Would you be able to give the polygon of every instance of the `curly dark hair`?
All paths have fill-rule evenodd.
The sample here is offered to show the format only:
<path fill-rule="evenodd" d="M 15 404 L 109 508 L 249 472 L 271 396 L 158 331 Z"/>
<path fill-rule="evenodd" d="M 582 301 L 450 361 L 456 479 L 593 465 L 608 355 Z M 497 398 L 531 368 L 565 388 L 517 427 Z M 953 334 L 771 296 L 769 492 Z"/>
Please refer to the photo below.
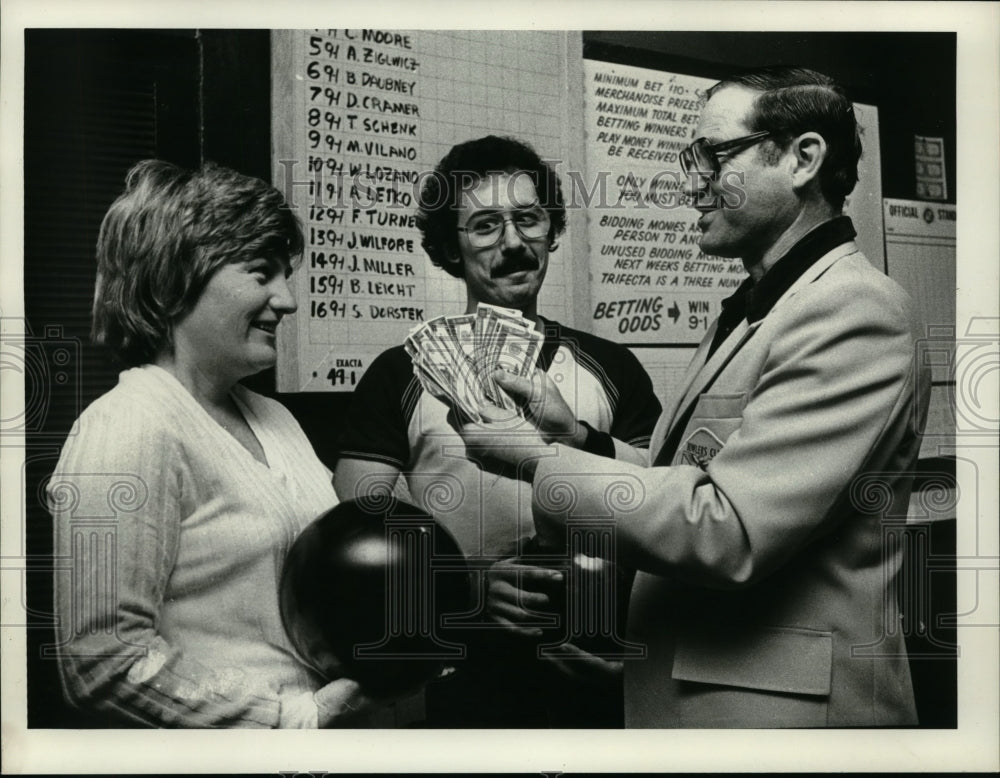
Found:
<path fill-rule="evenodd" d="M 812 70 L 784 65 L 776 65 L 750 70 L 722 81 L 707 92 L 709 98 L 719 90 L 731 85 L 743 86 L 759 92 L 746 123 L 752 132 L 768 130 L 777 133 L 774 141 L 778 146 L 785 145 L 796 135 L 811 131 L 820 134 L 827 143 L 827 154 L 819 173 L 819 181 L 823 195 L 834 207 L 841 208 L 846 197 L 854 188 L 858 180 L 857 166 L 862 152 L 860 134 L 852 104 L 845 92 L 832 78 Z"/>
<path fill-rule="evenodd" d="M 423 182 L 418 200 L 416 223 L 422 234 L 422 245 L 433 263 L 455 277 L 463 277 L 462 263 L 448 261 L 460 255 L 458 246 L 457 213 L 462 193 L 489 175 L 500 174 L 526 174 L 534 184 L 541 205 L 548 213 L 550 224 L 548 239 L 550 252 L 558 247 L 556 240 L 566 229 L 566 211 L 560 181 L 553 167 L 541 159 L 529 145 L 513 138 L 492 135 L 455 145 Z"/>
<path fill-rule="evenodd" d="M 161 160 L 143 160 L 127 173 L 125 191 L 113 202 L 101 225 L 97 246 L 97 278 L 93 308 L 92 339 L 110 348 L 125 363 L 131 367 L 151 361 L 172 342 L 173 325 L 194 306 L 212 275 L 223 264 L 259 257 L 276 258 L 288 267 L 303 252 L 304 238 L 298 218 L 287 206 L 281 192 L 263 181 L 211 163 L 191 171 Z"/>

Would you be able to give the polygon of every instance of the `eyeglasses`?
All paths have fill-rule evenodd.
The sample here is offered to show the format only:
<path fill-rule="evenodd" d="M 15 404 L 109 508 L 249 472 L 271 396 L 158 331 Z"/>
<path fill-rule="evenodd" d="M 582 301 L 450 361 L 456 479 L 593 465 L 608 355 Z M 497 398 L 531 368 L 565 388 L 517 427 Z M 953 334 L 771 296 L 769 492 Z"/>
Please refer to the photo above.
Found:
<path fill-rule="evenodd" d="M 491 213 L 473 217 L 464 228 L 459 226 L 458 230 L 466 233 L 470 245 L 476 248 L 487 248 L 495 246 L 501 239 L 507 222 L 511 222 L 519 236 L 526 241 L 538 240 L 547 236 L 549 228 L 549 217 L 544 209 L 538 207 L 526 210 L 516 211 L 508 215 L 501 213 Z"/>
<path fill-rule="evenodd" d="M 689 174 L 693 172 L 709 175 L 718 175 L 721 171 L 720 154 L 746 148 L 761 142 L 773 134 L 773 131 L 761 131 L 745 136 L 715 144 L 709 143 L 705 137 L 698 138 L 680 152 L 680 163 L 685 173 Z"/>

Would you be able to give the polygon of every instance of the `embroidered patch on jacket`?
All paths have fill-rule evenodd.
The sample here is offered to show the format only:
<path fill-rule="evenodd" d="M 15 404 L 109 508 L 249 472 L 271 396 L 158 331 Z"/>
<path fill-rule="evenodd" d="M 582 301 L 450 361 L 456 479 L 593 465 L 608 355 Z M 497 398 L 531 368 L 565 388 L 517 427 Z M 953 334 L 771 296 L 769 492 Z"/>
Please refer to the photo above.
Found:
<path fill-rule="evenodd" d="M 693 465 L 704 470 L 725 444 L 713 432 L 704 427 L 699 427 L 685 440 L 680 449 L 680 464 Z"/>

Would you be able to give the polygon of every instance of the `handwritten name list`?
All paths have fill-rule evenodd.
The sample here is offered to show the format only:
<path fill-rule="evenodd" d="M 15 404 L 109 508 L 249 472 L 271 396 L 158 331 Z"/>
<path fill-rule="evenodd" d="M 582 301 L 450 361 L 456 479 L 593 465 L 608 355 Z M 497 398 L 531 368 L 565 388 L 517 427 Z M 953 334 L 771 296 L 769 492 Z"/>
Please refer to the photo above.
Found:
<path fill-rule="evenodd" d="M 369 323 L 389 320 L 424 321 L 424 311 L 419 301 L 415 251 L 419 248 L 414 221 L 414 186 L 421 170 L 418 165 L 421 109 L 417 88 L 420 65 L 410 35 L 372 30 L 332 30 L 310 33 L 307 43 L 305 124 L 309 172 L 315 174 L 321 202 L 310 204 L 305 222 L 308 242 L 309 319 L 322 325 L 310 327 L 310 342 L 318 342 L 329 330 L 325 322 L 337 319 Z"/>
<path fill-rule="evenodd" d="M 525 114 L 537 103 L 559 104 L 565 68 L 557 33 L 491 35 L 483 31 L 302 30 L 272 32 L 274 42 L 275 180 L 291 197 L 305 229 L 306 247 L 302 266 L 294 277 L 300 310 L 282 326 L 279 343 L 278 385 L 281 391 L 351 391 L 379 352 L 402 343 L 410 329 L 438 315 L 462 312 L 465 304 L 464 285 L 430 263 L 421 246 L 415 214 L 421 184 L 452 145 L 493 132 L 517 135 L 555 154 L 561 153 L 558 123 L 542 117 L 532 132 L 524 132 Z M 488 70 L 505 53 L 506 80 Z M 500 122 L 492 106 L 503 106 Z"/>

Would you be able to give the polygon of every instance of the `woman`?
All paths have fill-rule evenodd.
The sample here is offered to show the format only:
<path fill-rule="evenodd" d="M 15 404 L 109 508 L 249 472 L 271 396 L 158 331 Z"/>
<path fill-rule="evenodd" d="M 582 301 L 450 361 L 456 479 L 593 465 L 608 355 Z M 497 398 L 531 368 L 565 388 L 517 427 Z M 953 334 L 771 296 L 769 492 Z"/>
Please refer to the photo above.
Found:
<path fill-rule="evenodd" d="M 311 727 L 353 722 L 352 716 L 374 704 L 353 681 L 344 678 L 328 683 L 297 658 L 283 631 L 278 608 L 278 583 L 284 555 L 301 528 L 337 502 L 328 469 L 319 461 L 299 425 L 282 405 L 246 389 L 237 382 L 276 363 L 276 325 L 297 307 L 287 283 L 292 261 L 304 249 L 301 228 L 279 192 L 261 181 L 212 164 L 191 172 L 162 161 L 146 160 L 128 172 L 126 188 L 104 218 L 98 241 L 98 273 L 93 311 L 95 339 L 114 350 L 128 366 L 115 388 L 88 407 L 72 430 L 48 488 L 55 524 L 56 555 L 67 564 L 56 575 L 60 671 L 66 696 L 76 705 L 118 713 L 132 721 L 161 726 Z"/>

